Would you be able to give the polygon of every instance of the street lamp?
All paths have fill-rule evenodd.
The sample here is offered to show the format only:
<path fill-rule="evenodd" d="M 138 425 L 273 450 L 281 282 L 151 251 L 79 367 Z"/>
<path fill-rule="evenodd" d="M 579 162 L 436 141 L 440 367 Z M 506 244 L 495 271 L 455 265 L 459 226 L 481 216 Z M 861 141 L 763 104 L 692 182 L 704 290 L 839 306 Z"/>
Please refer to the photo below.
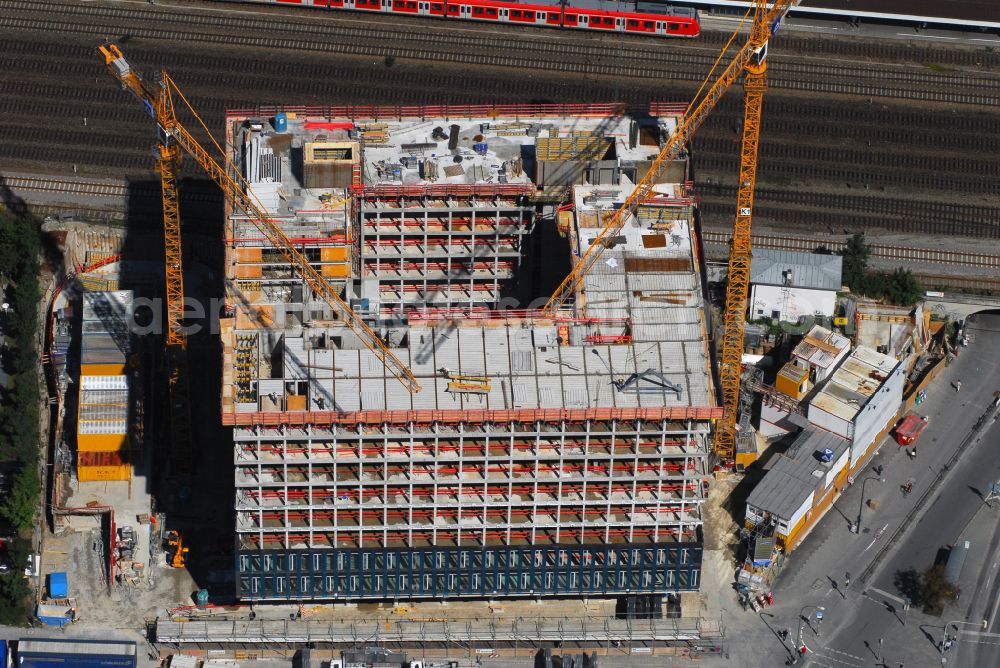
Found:
<path fill-rule="evenodd" d="M 948 635 L 948 628 L 953 625 L 956 630 L 956 641 L 960 625 L 979 626 L 985 631 L 988 627 L 988 622 L 985 618 L 981 623 L 971 622 L 959 620 L 948 622 L 943 629 L 943 637 L 940 646 L 940 651 L 943 655 L 945 651 L 945 646 L 949 638 Z"/>
<path fill-rule="evenodd" d="M 859 509 L 856 523 L 855 524 L 855 533 L 860 534 L 861 532 L 861 524 L 863 508 L 865 497 L 865 488 L 868 481 L 875 480 L 883 481 L 883 478 L 868 477 L 863 480 L 861 494 L 861 498 L 859 501 Z"/>

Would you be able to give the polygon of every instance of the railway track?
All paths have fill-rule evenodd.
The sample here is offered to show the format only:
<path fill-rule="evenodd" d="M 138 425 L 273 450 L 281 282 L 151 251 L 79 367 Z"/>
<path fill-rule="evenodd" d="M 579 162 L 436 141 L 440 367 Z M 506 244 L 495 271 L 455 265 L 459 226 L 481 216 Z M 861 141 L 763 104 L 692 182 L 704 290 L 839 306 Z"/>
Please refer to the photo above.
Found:
<path fill-rule="evenodd" d="M 905 263 L 964 266 L 962 267 L 1000 268 L 1000 255 L 996 254 L 966 252 L 903 246 L 893 246 L 882 244 L 868 244 L 871 258 Z M 759 248 L 811 252 L 821 249 L 832 252 L 838 251 L 846 247 L 846 242 L 836 238 L 807 237 L 759 234 L 753 234 L 753 246 Z M 713 230 L 704 230 L 701 235 L 706 244 L 727 245 L 732 233 Z"/>
<path fill-rule="evenodd" d="M 1000 210 L 989 207 L 926 199 L 883 197 L 866 194 L 851 195 L 842 193 L 821 192 L 805 188 L 775 188 L 757 186 L 755 218 L 773 227 L 790 230 L 814 231 L 819 228 L 841 231 L 883 230 L 894 233 L 976 238 L 981 240 L 1000 239 Z M 698 184 L 703 219 L 710 224 L 725 225 L 733 218 L 736 186 L 713 184 Z"/>
<path fill-rule="evenodd" d="M 83 179 L 65 179 L 53 177 L 8 176 L 0 179 L 0 185 L 15 191 L 68 194 L 90 197 L 116 197 L 124 199 L 130 197 L 159 198 L 159 190 L 153 184 L 137 186 L 123 183 L 113 183 Z M 977 253 L 879 244 L 870 244 L 872 258 L 906 262 L 943 265 L 956 265 L 987 268 L 1000 268 L 1000 254 Z M 846 242 L 836 238 L 754 234 L 754 247 L 812 252 L 818 249 L 837 251 L 845 247 Z M 726 245 L 730 236 L 729 231 L 707 230 L 702 233 L 705 244 Z M 804 201 L 802 193 L 763 190 L 761 196 L 789 202 Z M 187 196 L 218 200 L 219 193 L 188 191 Z M 986 216 L 990 210 L 985 207 L 963 207 L 968 214 Z M 937 211 L 944 211 L 948 208 L 940 203 L 928 202 L 928 216 Z M 718 192 L 724 192 L 726 187 L 718 186 Z M 860 207 L 866 204 L 862 201 L 854 203 Z"/>
<path fill-rule="evenodd" d="M 127 33 L 130 38 L 249 47 L 265 50 L 281 49 L 304 53 L 338 53 L 382 58 L 399 57 L 415 60 L 601 76 L 699 81 L 714 60 L 712 53 L 688 50 L 673 42 L 640 47 L 622 42 L 616 45 L 588 40 L 568 51 L 561 40 L 511 38 L 498 36 L 294 21 L 270 21 L 254 16 L 213 13 L 181 13 L 152 9 L 55 2 L 46 5 L 51 11 L 40 15 L 38 3 L 26 0 L 7 0 L 7 10 L 0 20 L 0 27 L 8 30 L 97 36 L 103 39 L 109 34 Z M 778 59 L 768 85 L 779 89 L 986 106 L 1000 105 L 1000 77 L 888 66 L 876 68 L 860 64 Z"/>

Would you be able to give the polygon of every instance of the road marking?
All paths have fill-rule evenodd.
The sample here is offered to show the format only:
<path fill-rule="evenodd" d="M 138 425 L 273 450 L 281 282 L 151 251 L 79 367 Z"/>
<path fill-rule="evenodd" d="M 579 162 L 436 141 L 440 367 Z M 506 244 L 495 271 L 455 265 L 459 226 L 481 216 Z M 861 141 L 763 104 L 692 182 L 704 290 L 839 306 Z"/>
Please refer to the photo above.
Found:
<path fill-rule="evenodd" d="M 984 638 L 1000 638 L 1000 633 L 995 633 L 983 631 L 959 630 L 959 634 L 962 636 L 972 636 Z"/>
<path fill-rule="evenodd" d="M 1000 596 L 998 596 L 994 604 L 991 612 L 988 619 L 988 623 L 987 628 L 992 628 L 993 624 L 998 611 L 998 607 L 1000 607 Z"/>
<path fill-rule="evenodd" d="M 864 657 L 855 655 L 845 652 L 840 651 L 832 648 L 827 647 L 822 651 L 827 652 L 833 652 L 862 662 L 866 661 Z"/>
<path fill-rule="evenodd" d="M 868 592 L 874 592 L 884 597 L 899 603 L 901 606 L 905 603 L 903 599 L 882 590 L 873 587 L 869 587 L 865 592 L 866 597 Z"/>
<path fill-rule="evenodd" d="M 848 666 L 852 668 L 862 668 L 864 665 L 864 659 L 860 657 L 856 657 L 859 663 L 853 661 L 849 662 L 817 652 L 812 655 L 811 660 L 822 666 L 829 666 L 830 664 L 823 663 L 818 660 L 822 659 L 824 661 L 830 661 L 843 666 Z M 829 648 L 824 648 L 823 652 L 830 651 Z M 854 655 L 846 655 L 850 657 Z"/>
<path fill-rule="evenodd" d="M 863 552 L 867 552 L 883 534 L 888 527 L 888 523 L 887 523 L 876 532 L 875 536 L 869 545 L 865 549 Z"/>
<path fill-rule="evenodd" d="M 939 36 L 925 35 L 921 35 L 920 38 L 925 39 L 930 39 L 953 40 L 959 40 L 963 38 L 955 37 Z M 910 37 L 914 37 L 913 33 L 896 33 L 897 35 Z"/>

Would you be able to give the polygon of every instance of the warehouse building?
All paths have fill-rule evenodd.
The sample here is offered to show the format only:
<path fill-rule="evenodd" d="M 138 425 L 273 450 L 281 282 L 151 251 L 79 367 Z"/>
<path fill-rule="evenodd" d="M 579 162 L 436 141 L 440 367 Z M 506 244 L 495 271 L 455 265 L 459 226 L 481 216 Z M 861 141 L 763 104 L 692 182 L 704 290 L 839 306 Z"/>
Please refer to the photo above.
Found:
<path fill-rule="evenodd" d="M 766 317 L 776 322 L 799 322 L 802 318 L 819 316 L 828 317 L 833 315 L 836 302 L 836 292 L 842 288 L 841 279 L 842 257 L 838 255 L 797 252 L 768 249 L 755 249 L 751 263 L 750 280 L 751 285 L 749 302 L 751 320 Z"/>
<path fill-rule="evenodd" d="M 685 186 L 687 163 L 679 161 L 614 241 L 576 296 L 576 307 L 545 317 L 505 298 L 524 286 L 520 263 L 525 240 L 545 224 L 565 235 L 563 264 L 580 255 L 646 169 L 683 112 L 681 107 L 662 104 L 634 117 L 611 105 L 525 107 L 253 110 L 229 115 L 230 143 L 241 155 L 250 187 L 296 245 L 413 372 L 422 389 L 412 395 L 353 333 L 306 298 L 302 282 L 241 215 L 231 214 L 226 269 L 233 286 L 231 318 L 224 319 L 223 422 L 235 428 L 237 583 L 242 600 L 430 598 L 678 593 L 699 588 L 710 424 L 721 415 L 711 377 L 693 202 Z M 570 200 L 557 215 L 553 203 Z"/>

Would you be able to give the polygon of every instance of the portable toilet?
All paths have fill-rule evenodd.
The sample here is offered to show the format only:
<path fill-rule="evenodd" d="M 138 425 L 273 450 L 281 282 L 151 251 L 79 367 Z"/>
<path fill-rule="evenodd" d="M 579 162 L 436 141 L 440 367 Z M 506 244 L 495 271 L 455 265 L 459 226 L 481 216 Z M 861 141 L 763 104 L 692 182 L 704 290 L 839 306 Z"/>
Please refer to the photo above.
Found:
<path fill-rule="evenodd" d="M 287 115 L 284 113 L 279 113 L 275 115 L 274 121 L 274 125 L 276 132 L 283 133 L 287 131 Z"/>
<path fill-rule="evenodd" d="M 49 575 L 49 597 L 53 599 L 68 598 L 68 580 L 66 572 L 54 572 Z"/>

